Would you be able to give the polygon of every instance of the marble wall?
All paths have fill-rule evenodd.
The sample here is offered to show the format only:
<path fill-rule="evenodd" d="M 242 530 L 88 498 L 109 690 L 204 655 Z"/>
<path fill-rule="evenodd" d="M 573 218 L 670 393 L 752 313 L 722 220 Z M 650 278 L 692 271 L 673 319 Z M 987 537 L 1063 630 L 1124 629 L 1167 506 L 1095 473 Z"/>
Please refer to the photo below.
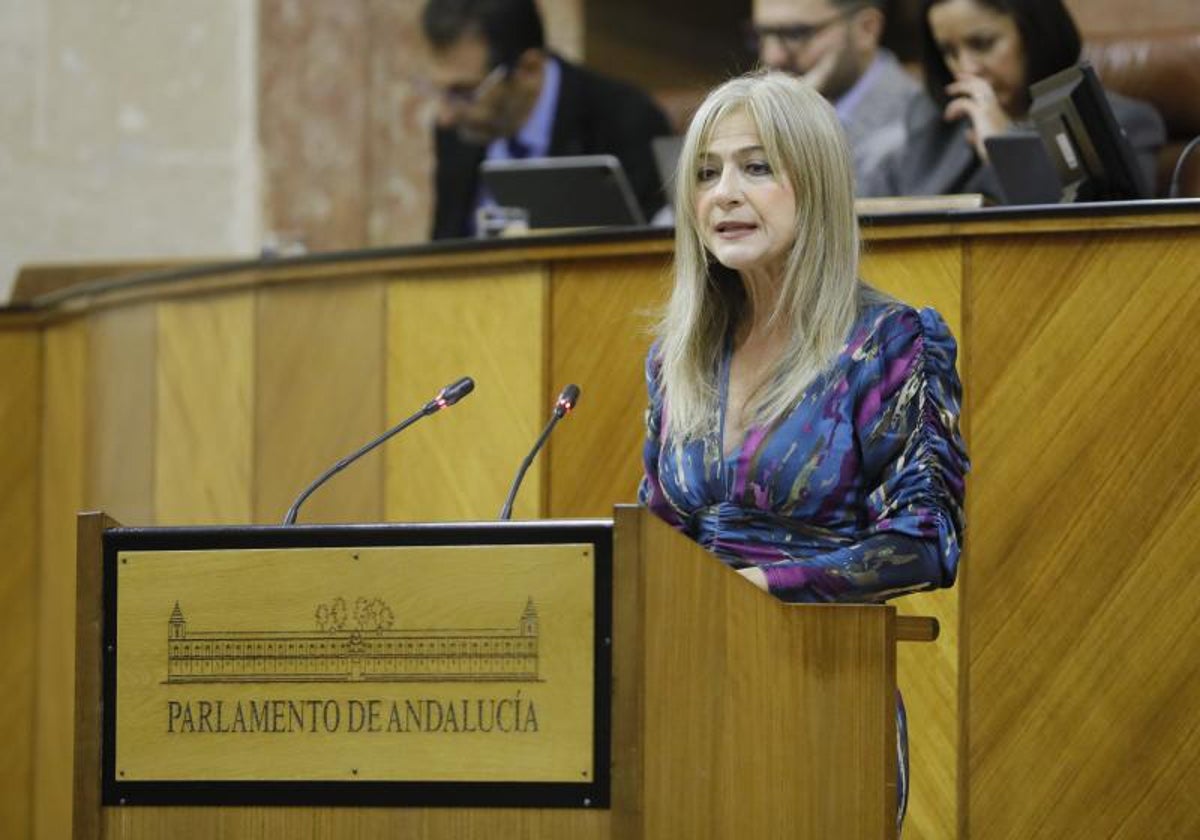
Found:
<path fill-rule="evenodd" d="M 96 3 L 73 0 L 0 0 L 0 301 L 5 300 L 16 267 L 27 262 L 151 256 L 194 256 L 246 252 L 257 247 L 261 223 L 254 59 L 258 44 L 256 5 L 246 0 L 156 0 L 106 0 Z"/>
<path fill-rule="evenodd" d="M 275 242 L 321 250 L 419 242 L 427 237 L 431 207 L 431 100 L 421 84 L 429 56 L 418 26 L 423 0 L 156 0 L 0 0 L 0 302 L 6 300 L 13 276 L 21 264 L 129 258 L 250 255 Z M 541 0 L 550 44 L 570 58 L 583 53 L 583 0 Z"/>
<path fill-rule="evenodd" d="M 431 216 L 432 172 L 431 127 L 435 105 L 424 82 L 429 54 L 418 24 L 424 0 L 347 0 L 319 5 L 301 0 L 261 0 L 259 121 L 264 155 L 265 185 L 264 223 L 269 237 L 284 242 L 301 241 L 310 251 L 412 243 L 427 240 Z M 541 0 L 549 44 L 569 57 L 578 58 L 583 50 L 583 0 Z"/>

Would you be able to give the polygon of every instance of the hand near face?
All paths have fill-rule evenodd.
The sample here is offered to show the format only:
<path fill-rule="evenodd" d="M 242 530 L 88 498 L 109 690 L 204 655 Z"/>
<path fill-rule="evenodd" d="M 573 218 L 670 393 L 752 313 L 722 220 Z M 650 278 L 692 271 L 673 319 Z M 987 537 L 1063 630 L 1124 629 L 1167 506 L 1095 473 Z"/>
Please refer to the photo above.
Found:
<path fill-rule="evenodd" d="M 1012 125 L 1012 120 L 1002 107 L 992 86 L 985 79 L 975 76 L 962 76 L 945 88 L 951 98 L 942 115 L 946 121 L 971 120 L 967 136 L 982 161 L 988 161 L 984 139 L 1009 131 Z"/>
<path fill-rule="evenodd" d="M 809 84 L 820 93 L 826 91 L 831 78 L 838 67 L 840 55 L 834 51 L 828 51 L 807 71 L 800 76 L 803 81 Z"/>

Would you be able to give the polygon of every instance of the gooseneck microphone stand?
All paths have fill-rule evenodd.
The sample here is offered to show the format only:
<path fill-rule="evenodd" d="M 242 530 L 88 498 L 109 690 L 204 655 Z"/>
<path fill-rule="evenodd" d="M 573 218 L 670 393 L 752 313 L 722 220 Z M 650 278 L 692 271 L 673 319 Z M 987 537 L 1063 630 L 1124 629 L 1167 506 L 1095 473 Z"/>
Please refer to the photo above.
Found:
<path fill-rule="evenodd" d="M 299 494 L 288 510 L 283 522 L 284 525 L 291 525 L 295 523 L 300 507 L 314 491 L 324 483 L 356 460 L 369 452 L 421 419 L 456 403 L 471 392 L 476 384 L 470 377 L 463 377 L 442 389 L 436 397 L 428 402 L 418 411 L 336 463 L 319 476 Z"/>
<path fill-rule="evenodd" d="M 550 419 L 529 453 L 522 462 L 504 503 L 499 515 L 499 520 L 510 520 L 513 504 L 518 490 L 526 472 L 558 422 L 575 407 L 581 391 L 577 385 L 570 384 L 562 391 L 554 408 Z"/>

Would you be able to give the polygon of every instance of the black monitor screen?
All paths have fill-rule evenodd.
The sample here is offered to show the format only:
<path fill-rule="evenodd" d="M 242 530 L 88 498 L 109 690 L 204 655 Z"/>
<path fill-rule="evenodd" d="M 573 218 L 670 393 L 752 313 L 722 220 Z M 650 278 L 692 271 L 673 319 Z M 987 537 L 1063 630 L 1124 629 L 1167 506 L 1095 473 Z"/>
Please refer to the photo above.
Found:
<path fill-rule="evenodd" d="M 1149 186 L 1128 140 L 1115 118 L 1107 98 L 1092 67 L 1086 62 L 1055 74 L 1032 85 L 1030 115 L 1061 178 L 1063 202 L 1139 199 L 1151 197 Z"/>
<path fill-rule="evenodd" d="M 566 228 L 596 226 L 626 226 L 643 225 L 645 220 L 618 159 L 611 155 L 587 155 L 550 158 L 532 158 L 513 160 L 486 160 L 479 166 L 483 184 L 500 205 L 524 209 L 527 214 L 529 228 Z"/>

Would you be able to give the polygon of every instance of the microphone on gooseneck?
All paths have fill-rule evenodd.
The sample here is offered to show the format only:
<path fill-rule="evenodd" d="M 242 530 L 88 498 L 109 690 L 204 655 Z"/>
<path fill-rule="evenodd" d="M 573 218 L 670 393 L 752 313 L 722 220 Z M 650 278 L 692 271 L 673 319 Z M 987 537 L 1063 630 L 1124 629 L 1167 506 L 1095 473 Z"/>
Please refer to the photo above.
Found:
<path fill-rule="evenodd" d="M 580 393 L 580 389 L 577 385 L 569 384 L 562 391 L 556 403 L 549 421 L 538 438 L 530 452 L 522 462 L 499 515 L 500 520 L 511 520 L 512 507 L 520 485 L 527 470 L 538 453 L 545 443 L 556 424 L 576 406 Z"/>
<path fill-rule="evenodd" d="M 283 524 L 288 525 L 294 524 L 300 507 L 315 490 L 328 480 L 353 462 L 422 418 L 435 413 L 456 403 L 473 391 L 476 383 L 469 377 L 463 377 L 446 386 L 431 400 L 415 413 L 339 461 L 316 478 L 293 502 L 284 519 Z"/>

